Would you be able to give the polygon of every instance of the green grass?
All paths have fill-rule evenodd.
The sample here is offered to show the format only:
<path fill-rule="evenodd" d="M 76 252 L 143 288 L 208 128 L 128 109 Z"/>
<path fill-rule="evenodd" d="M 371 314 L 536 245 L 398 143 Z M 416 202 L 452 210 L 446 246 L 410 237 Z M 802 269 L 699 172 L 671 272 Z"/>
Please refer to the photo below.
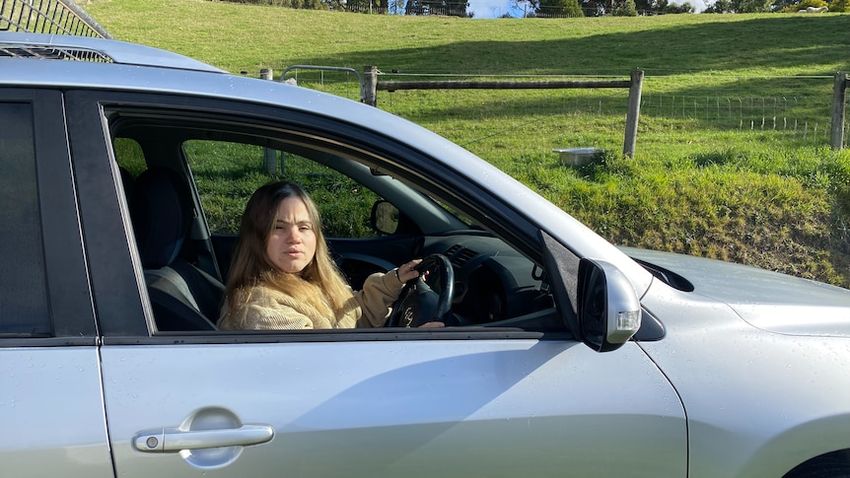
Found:
<path fill-rule="evenodd" d="M 742 262 L 850 287 L 850 152 L 835 153 L 826 148 L 833 71 L 850 69 L 850 15 L 674 15 L 654 17 L 545 20 L 474 20 L 432 17 L 394 17 L 295 10 L 200 0 L 94 0 L 85 8 L 117 38 L 169 49 L 235 72 L 271 67 L 278 73 L 287 65 L 308 64 L 361 67 L 372 63 L 385 72 L 419 73 L 625 75 L 636 66 L 646 70 L 643 110 L 635 159 L 621 158 L 626 91 L 606 90 L 379 92 L 379 107 L 411 119 L 466 147 L 547 197 L 615 243 L 677 251 Z M 552 148 L 593 145 L 607 151 L 597 163 L 580 169 L 562 166 Z M 352 98 L 359 94 L 353 79 L 327 73 L 322 84 L 317 75 L 299 72 L 299 83 Z M 792 78 L 788 76 L 824 76 L 828 78 Z"/>
<path fill-rule="evenodd" d="M 202 195 L 202 205 L 207 215 L 210 229 L 217 233 L 237 234 L 239 229 L 239 221 L 248 197 L 259 187 L 273 180 L 284 179 L 295 182 L 305 188 L 319 209 L 325 234 L 331 237 L 367 237 L 374 234 L 369 225 L 369 220 L 372 204 L 378 199 L 377 195 L 342 174 L 308 159 L 287 152 L 282 159 L 284 174 L 268 174 L 257 167 L 263 161 L 264 147 L 251 145 L 212 141 L 192 141 L 185 143 L 186 154 Z"/>
<path fill-rule="evenodd" d="M 238 234 L 240 219 L 248 199 L 257 188 L 272 181 L 285 179 L 297 183 L 307 190 L 320 211 L 325 234 L 330 237 L 349 237 L 361 238 L 376 235 L 369 222 L 372 205 L 379 199 L 377 195 L 340 173 L 313 161 L 290 153 L 278 158 L 284 169 L 271 174 L 263 170 L 264 148 L 256 145 L 202 140 L 191 140 L 184 143 L 184 151 L 201 195 L 201 201 L 211 232 L 221 234 Z M 114 144 L 116 161 L 133 177 L 137 177 L 147 168 L 141 147 L 133 140 L 119 137 Z"/>

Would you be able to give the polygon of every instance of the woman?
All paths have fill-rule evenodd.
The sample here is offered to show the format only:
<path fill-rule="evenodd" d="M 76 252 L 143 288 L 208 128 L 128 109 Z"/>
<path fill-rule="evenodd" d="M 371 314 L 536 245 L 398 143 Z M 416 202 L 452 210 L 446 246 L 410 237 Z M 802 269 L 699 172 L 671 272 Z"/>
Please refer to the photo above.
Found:
<path fill-rule="evenodd" d="M 383 326 L 390 306 L 397 298 L 405 282 L 420 276 L 414 268 L 420 261 L 411 261 L 385 274 L 374 274 L 367 278 L 362 291 L 353 293 L 331 260 L 321 228 L 319 213 L 314 203 L 302 189 L 293 183 L 275 182 L 261 187 L 250 197 L 241 221 L 239 242 L 236 248 L 226 288 L 226 299 L 218 326 L 223 330 L 292 330 Z M 443 325 L 435 322 L 429 326 Z"/>

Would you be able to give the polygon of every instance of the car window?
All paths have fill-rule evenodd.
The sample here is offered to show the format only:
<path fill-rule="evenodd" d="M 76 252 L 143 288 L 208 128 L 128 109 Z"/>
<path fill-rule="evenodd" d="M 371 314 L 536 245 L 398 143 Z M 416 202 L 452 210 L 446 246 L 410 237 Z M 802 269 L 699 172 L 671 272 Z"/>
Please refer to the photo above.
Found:
<path fill-rule="evenodd" d="M 119 165 L 125 173 L 135 178 L 144 171 L 147 167 L 142 149 L 138 142 L 129 138 L 116 138 L 113 145 L 116 159 Z"/>
<path fill-rule="evenodd" d="M 427 258 L 434 267 L 428 287 L 439 296 L 441 315 L 449 326 L 489 326 L 524 331 L 560 331 L 564 328 L 539 265 L 526 252 L 484 225 L 494 217 L 470 202 L 481 200 L 465 193 L 463 185 L 448 190 L 437 164 L 407 159 L 420 153 L 398 144 L 351 142 L 339 136 L 345 125 L 299 128 L 257 120 L 151 112 L 122 108 L 111 123 L 114 152 L 129 199 L 127 203 L 145 284 L 158 331 L 214 330 L 226 311 L 223 284 L 231 280 L 240 221 L 249 198 L 263 184 L 281 180 L 297 183 L 315 200 L 333 261 L 353 290 L 362 290 L 369 275 L 387 272 L 416 258 Z M 407 312 L 408 306 L 399 295 L 394 310 Z M 360 132 L 347 132 L 346 137 L 364 138 Z M 433 166 L 434 171 L 416 170 Z"/>
<path fill-rule="evenodd" d="M 26 103 L 0 103 L 0 238 L 0 292 L 0 334 L 31 336 L 45 336 L 51 334 L 51 321 L 48 306 L 44 254 L 35 157 L 32 106 Z"/>
<path fill-rule="evenodd" d="M 325 233 L 330 237 L 359 238 L 372 237 L 378 234 L 369 224 L 372 205 L 381 198 L 373 192 L 333 169 L 293 153 L 249 144 L 219 141 L 190 140 L 183 143 L 183 149 L 195 180 L 201 203 L 212 234 L 237 234 L 241 215 L 249 197 L 258 187 L 271 181 L 282 179 L 297 183 L 310 193 L 321 213 Z"/>

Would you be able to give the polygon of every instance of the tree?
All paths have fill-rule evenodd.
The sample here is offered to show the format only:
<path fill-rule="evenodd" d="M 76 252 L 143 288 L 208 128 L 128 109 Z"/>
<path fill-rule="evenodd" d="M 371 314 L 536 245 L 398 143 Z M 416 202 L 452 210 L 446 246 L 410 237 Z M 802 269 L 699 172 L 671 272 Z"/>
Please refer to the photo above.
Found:
<path fill-rule="evenodd" d="M 394 14 L 400 14 L 404 13 L 405 0 L 389 0 L 388 12 Z"/>
<path fill-rule="evenodd" d="M 468 10 L 469 3 L 457 0 L 408 0 L 405 9 L 405 15 L 438 15 L 467 17 L 471 16 Z"/>
<path fill-rule="evenodd" d="M 774 0 L 770 10 L 777 11 L 784 11 L 788 7 L 796 4 L 801 0 Z"/>
<path fill-rule="evenodd" d="M 622 0 L 615 8 L 613 12 L 613 16 L 637 16 L 637 11 L 636 6 L 634 0 Z"/>
<path fill-rule="evenodd" d="M 578 0 L 567 0 L 565 7 L 565 14 L 569 17 L 573 18 L 574 17 L 585 17 L 581 6 Z"/>
<path fill-rule="evenodd" d="M 767 12 L 771 10 L 772 0 L 732 0 L 732 11 L 736 13 L 752 13 Z"/>
<path fill-rule="evenodd" d="M 705 10 L 704 13 L 732 13 L 732 0 L 717 0 Z"/>
<path fill-rule="evenodd" d="M 407 0 L 404 11 L 405 15 L 421 15 L 425 14 L 424 11 L 424 6 L 420 0 Z"/>
<path fill-rule="evenodd" d="M 664 7 L 663 12 L 669 14 L 675 14 L 694 13 L 695 9 L 689 2 L 685 2 L 681 4 L 668 4 Z"/>
<path fill-rule="evenodd" d="M 376 8 L 380 6 L 380 0 L 347 0 L 343 2 L 340 2 L 343 10 L 357 12 L 369 12 L 371 6 Z"/>
<path fill-rule="evenodd" d="M 808 7 L 819 8 L 827 7 L 827 4 L 825 0 L 803 0 L 798 2 L 785 5 L 781 10 L 781 12 L 788 13 L 795 13 L 801 10 L 807 9 Z"/>
<path fill-rule="evenodd" d="M 566 17 L 582 17 L 584 16 L 578 0 L 536 0 L 535 11 L 538 17 L 544 17 L 563 18 Z"/>
<path fill-rule="evenodd" d="M 829 12 L 850 12 L 850 2 L 847 0 L 833 0 L 829 5 Z"/>

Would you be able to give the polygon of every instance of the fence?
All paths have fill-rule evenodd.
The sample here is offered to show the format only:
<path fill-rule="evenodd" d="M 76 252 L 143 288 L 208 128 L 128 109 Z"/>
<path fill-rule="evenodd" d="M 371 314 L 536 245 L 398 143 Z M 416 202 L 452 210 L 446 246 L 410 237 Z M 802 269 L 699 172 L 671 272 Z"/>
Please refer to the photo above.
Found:
<path fill-rule="evenodd" d="M 107 38 L 111 38 L 107 32 L 71 0 L 0 0 L 0 31 L 18 31 L 34 33 L 57 34 Z"/>
<path fill-rule="evenodd" d="M 355 13 L 376 14 L 383 15 L 391 13 L 397 13 L 386 6 L 374 5 L 370 2 L 369 4 L 352 4 L 343 6 L 343 11 L 351 12 Z"/>
<path fill-rule="evenodd" d="M 535 8 L 525 8 L 520 15 L 524 18 L 565 18 L 588 17 L 595 17 L 609 15 L 611 14 L 600 4 L 594 8 L 580 7 L 581 15 L 578 12 L 565 10 L 563 7 L 555 7 L 539 6 Z"/>
<path fill-rule="evenodd" d="M 833 149 L 842 149 L 844 145 L 845 132 L 846 102 L 846 90 L 850 84 L 850 77 L 843 72 L 839 72 L 835 75 L 833 91 L 833 104 L 831 124 L 831 145 Z"/>
<path fill-rule="evenodd" d="M 393 72 L 377 72 L 374 90 L 380 97 L 377 103 L 381 108 L 423 125 L 483 156 L 501 153 L 495 150 L 506 144 L 542 155 L 551 153 L 554 148 L 588 146 L 614 148 L 616 143 L 623 140 L 623 121 L 627 118 L 628 106 L 623 95 L 615 90 L 529 90 L 470 93 L 450 90 L 389 90 L 396 81 L 495 81 L 515 80 L 534 81 L 613 79 L 605 76 L 509 75 L 418 74 Z M 789 147 L 834 145 L 835 131 L 843 131 L 842 146 L 850 135 L 850 127 L 842 116 L 835 117 L 838 104 L 846 111 L 848 98 L 844 94 L 844 103 L 835 103 L 832 93 L 833 76 L 789 77 L 741 77 L 739 81 L 723 81 L 723 88 L 711 87 L 703 94 L 689 93 L 687 88 L 680 89 L 684 94 L 664 92 L 669 81 L 666 77 L 646 75 L 639 104 L 641 148 L 672 142 L 696 142 L 704 145 L 714 140 L 723 146 L 768 141 Z M 298 78 L 299 84 L 370 102 L 363 90 L 359 72 L 351 69 L 344 73 L 296 70 L 287 73 L 287 77 Z M 387 89 L 377 89 L 379 81 Z M 843 74 L 845 90 L 848 82 Z M 763 95 L 752 94 L 763 90 Z"/>
<path fill-rule="evenodd" d="M 829 138 L 830 128 L 829 111 L 832 104 L 824 97 L 807 96 L 777 97 L 733 96 L 703 96 L 647 95 L 643 100 L 642 111 L 645 116 L 674 119 L 688 119 L 697 121 L 703 125 L 719 129 L 748 131 L 779 131 L 798 136 L 804 141 L 817 139 L 825 142 Z"/>
<path fill-rule="evenodd" d="M 484 81 L 480 80 L 472 81 L 378 81 L 378 68 L 374 66 L 369 66 L 364 69 L 361 90 L 363 94 L 361 101 L 372 106 L 377 106 L 377 91 L 382 90 L 392 92 L 400 90 L 450 90 L 473 89 L 510 90 L 546 89 L 586 89 L 629 88 L 628 111 L 626 115 L 626 123 L 623 154 L 630 157 L 634 155 L 640 111 L 642 85 L 644 72 L 640 70 L 634 70 L 629 80 L 558 80 L 536 81 Z"/>

